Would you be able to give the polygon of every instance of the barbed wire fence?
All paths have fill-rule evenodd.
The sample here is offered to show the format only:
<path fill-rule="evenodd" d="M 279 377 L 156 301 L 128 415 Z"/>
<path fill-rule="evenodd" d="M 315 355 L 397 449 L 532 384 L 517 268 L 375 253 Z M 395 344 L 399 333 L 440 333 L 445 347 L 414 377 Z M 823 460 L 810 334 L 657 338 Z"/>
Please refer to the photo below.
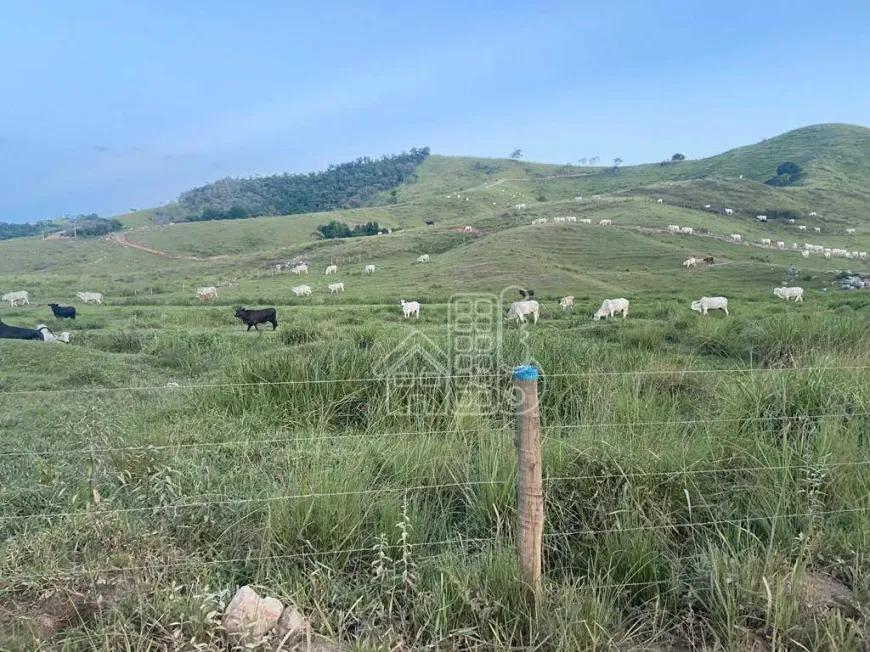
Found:
<path fill-rule="evenodd" d="M 563 483 L 622 481 L 645 478 L 676 479 L 724 474 L 755 474 L 806 470 L 807 464 L 765 464 L 698 468 L 693 466 L 667 471 L 630 470 L 563 475 L 546 473 L 541 460 L 541 445 L 548 442 L 571 448 L 572 444 L 561 437 L 562 432 L 584 429 L 598 429 L 764 423 L 870 417 L 870 412 L 843 412 L 700 419 L 685 419 L 541 425 L 536 396 L 533 406 L 536 418 L 523 425 L 531 405 L 516 404 L 516 422 L 503 424 L 501 434 L 516 429 L 518 446 L 529 436 L 538 448 L 530 463 L 521 459 L 513 477 L 426 483 L 324 492 L 308 491 L 262 496 L 232 497 L 221 496 L 208 500 L 184 500 L 160 506 L 114 507 L 109 502 L 78 509 L 0 515 L 0 527 L 34 527 L 87 516 L 101 517 L 159 513 L 170 519 L 186 510 L 252 505 L 257 506 L 345 497 L 405 496 L 448 489 L 476 489 L 517 486 L 523 476 L 531 474 L 542 504 L 549 492 Z M 523 501 L 528 499 L 520 488 L 518 499 L 519 519 L 517 527 L 489 536 L 455 536 L 433 540 L 384 544 L 380 550 L 475 548 L 517 544 L 521 568 L 530 588 L 540 584 L 541 574 L 550 571 L 543 562 L 544 546 L 629 532 L 678 531 L 729 526 L 746 529 L 753 523 L 866 514 L 870 504 L 831 510 L 817 509 L 804 511 L 635 525 L 622 523 L 616 515 L 614 527 L 548 529 L 543 521 L 544 510 L 539 510 L 540 520 L 529 526 L 528 506 L 524 515 Z M 415 437 L 437 437 L 475 434 L 479 429 L 413 429 L 391 432 L 327 434 L 320 436 L 253 438 L 215 441 L 152 443 L 123 446 L 101 446 L 85 445 L 75 448 L 39 448 L 0 451 L 0 462 L 16 463 L 31 458 L 99 455 L 143 451 L 196 451 L 227 447 L 303 445 L 319 442 L 331 445 L 350 440 L 374 441 Z M 72 577 L 92 577 L 189 566 L 232 566 L 359 556 L 371 557 L 376 549 L 374 540 L 371 546 L 343 547 L 325 550 L 305 550 L 277 554 L 171 560 L 152 565 L 80 564 L 57 570 L 11 574 L 1 578 L 0 587 Z M 0 391 L 0 397 L 51 396 L 79 392 L 90 394 L 105 392 L 176 391 L 325 384 L 382 382 L 384 378 L 357 378 L 353 379 L 313 379 L 273 382 L 194 384 L 185 385 Z M 591 378 L 612 376 L 787 373 L 827 371 L 865 372 L 870 366 L 764 369 L 675 370 L 547 374 L 547 378 Z M 870 458 L 824 463 L 827 468 L 863 468 L 870 465 Z M 458 375 L 450 378 L 505 379 L 502 374 Z M 531 543 L 523 540 L 523 529 L 530 527 L 540 533 Z M 613 584 L 614 589 L 656 584 L 652 581 Z"/>

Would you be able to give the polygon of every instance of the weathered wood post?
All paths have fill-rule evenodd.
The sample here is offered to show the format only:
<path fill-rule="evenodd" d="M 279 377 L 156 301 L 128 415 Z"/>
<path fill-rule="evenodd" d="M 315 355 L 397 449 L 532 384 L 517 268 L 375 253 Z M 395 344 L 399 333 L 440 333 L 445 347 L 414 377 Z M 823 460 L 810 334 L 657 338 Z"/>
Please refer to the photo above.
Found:
<path fill-rule="evenodd" d="M 520 564 L 523 579 L 538 596 L 542 571 L 542 540 L 544 520 L 544 504 L 542 474 L 542 453 L 537 381 L 538 369 L 527 365 L 513 369 L 513 380 L 516 399 L 517 421 L 517 444 L 519 461 L 518 490 L 518 541 Z"/>

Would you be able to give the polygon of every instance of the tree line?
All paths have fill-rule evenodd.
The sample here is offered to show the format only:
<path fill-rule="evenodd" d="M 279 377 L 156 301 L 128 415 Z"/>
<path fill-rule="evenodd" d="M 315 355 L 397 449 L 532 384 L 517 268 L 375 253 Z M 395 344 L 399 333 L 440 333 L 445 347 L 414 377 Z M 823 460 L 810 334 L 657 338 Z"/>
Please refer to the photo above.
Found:
<path fill-rule="evenodd" d="M 408 180 L 416 180 L 415 168 L 429 156 L 429 148 L 425 147 L 398 154 L 374 159 L 365 157 L 349 162 L 329 166 L 325 171 L 302 174 L 285 174 L 248 178 L 227 178 L 182 193 L 177 202 L 157 210 L 156 214 L 160 221 L 191 221 L 241 219 L 270 215 L 287 215 L 355 208 L 371 204 L 381 192 L 393 191 Z M 388 201 L 397 202 L 395 191 Z"/>
<path fill-rule="evenodd" d="M 318 226 L 317 230 L 322 237 L 326 239 L 342 238 L 375 235 L 381 230 L 377 222 L 371 222 L 355 225 L 352 229 L 345 223 L 333 220 L 327 224 Z"/>
<path fill-rule="evenodd" d="M 12 223 L 0 222 L 0 240 L 59 233 L 64 236 L 85 238 L 98 237 L 123 228 L 121 222 L 114 218 L 103 218 L 95 213 L 64 217 L 57 220 L 46 220 L 33 223 Z"/>

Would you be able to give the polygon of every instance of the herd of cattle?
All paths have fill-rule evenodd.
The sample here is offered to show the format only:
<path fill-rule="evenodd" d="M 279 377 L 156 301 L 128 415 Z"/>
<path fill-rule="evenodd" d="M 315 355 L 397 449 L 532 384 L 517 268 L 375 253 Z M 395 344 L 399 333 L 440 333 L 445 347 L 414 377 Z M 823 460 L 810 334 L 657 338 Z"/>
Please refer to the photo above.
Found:
<path fill-rule="evenodd" d="M 35 329 L 7 325 L 0 320 L 0 339 L 17 339 L 64 343 L 69 343 L 71 335 L 67 330 L 56 335 L 46 324 L 38 324 Z M 51 310 L 54 317 L 58 319 L 69 319 L 76 320 L 77 310 L 74 306 L 63 306 L 56 303 L 49 303 L 48 306 Z M 30 305 L 29 294 L 26 290 L 2 294 L 2 302 L 8 302 L 12 308 L 19 305 Z M 102 304 L 103 297 L 101 293 L 87 292 L 80 292 L 76 294 L 82 302 Z"/>

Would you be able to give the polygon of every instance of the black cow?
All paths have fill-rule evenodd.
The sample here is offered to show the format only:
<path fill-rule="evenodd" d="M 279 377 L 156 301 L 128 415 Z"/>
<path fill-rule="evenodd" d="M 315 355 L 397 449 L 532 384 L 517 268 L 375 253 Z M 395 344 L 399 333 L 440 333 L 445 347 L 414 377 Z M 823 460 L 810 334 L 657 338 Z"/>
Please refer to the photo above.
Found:
<path fill-rule="evenodd" d="M 714 263 L 714 257 L 710 256 L 703 258 L 703 262 L 708 265 L 713 265 Z"/>
<path fill-rule="evenodd" d="M 425 224 L 428 226 L 434 226 L 435 222 L 434 221 L 426 220 L 425 219 Z"/>
<path fill-rule="evenodd" d="M 54 316 L 59 319 L 69 318 L 75 320 L 76 318 L 76 307 L 71 307 L 61 306 L 55 303 L 48 304 L 51 309 Z"/>
<path fill-rule="evenodd" d="M 253 327 L 257 331 L 257 324 L 271 323 L 274 331 L 277 327 L 276 308 L 271 308 L 251 310 L 243 308 L 238 308 L 235 313 L 235 317 L 239 319 L 246 325 L 248 331 Z"/>
<path fill-rule="evenodd" d="M 41 333 L 33 329 L 5 325 L 0 319 L 0 339 L 13 339 L 32 340 L 43 341 L 43 337 Z"/>

